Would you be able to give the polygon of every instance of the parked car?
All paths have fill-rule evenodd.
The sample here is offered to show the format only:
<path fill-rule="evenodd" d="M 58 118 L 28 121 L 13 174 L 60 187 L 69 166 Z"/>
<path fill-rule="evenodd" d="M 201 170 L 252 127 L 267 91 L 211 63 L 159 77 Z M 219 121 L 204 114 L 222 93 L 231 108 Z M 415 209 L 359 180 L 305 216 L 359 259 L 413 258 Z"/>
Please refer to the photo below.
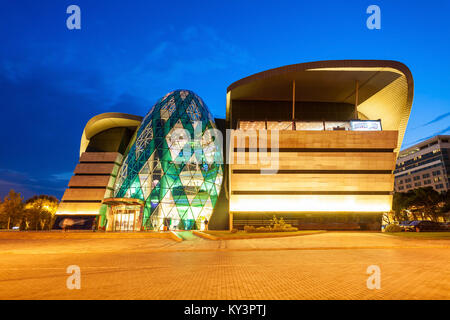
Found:
<path fill-rule="evenodd" d="M 413 221 L 409 224 L 408 229 L 410 231 L 423 232 L 429 231 L 427 232 L 438 231 L 445 231 L 444 227 L 439 223 L 438 222 L 428 221 Z"/>
<path fill-rule="evenodd" d="M 402 221 L 398 224 L 403 230 L 401 231 L 412 231 L 409 226 L 412 221 Z"/>

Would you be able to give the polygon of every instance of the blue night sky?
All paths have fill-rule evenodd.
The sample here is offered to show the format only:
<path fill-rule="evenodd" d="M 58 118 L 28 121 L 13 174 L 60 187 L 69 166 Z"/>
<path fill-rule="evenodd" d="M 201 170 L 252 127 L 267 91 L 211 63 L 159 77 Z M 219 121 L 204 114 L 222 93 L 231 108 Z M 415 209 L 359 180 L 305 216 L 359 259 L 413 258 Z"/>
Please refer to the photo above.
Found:
<path fill-rule="evenodd" d="M 403 146 L 404 148 L 434 134 L 450 134 L 450 25 L 448 21 L 450 2 L 433 0 L 419 2 L 403 0 L 387 1 L 322 1 L 254 1 L 250 0 L 206 1 L 102 1 L 98 0 L 46 1 L 0 0 L 0 104 L 2 117 L 0 135 L 0 194 L 2 198 L 12 187 L 26 198 L 36 194 L 49 194 L 61 197 L 78 159 L 81 134 L 86 122 L 96 114 L 113 111 L 145 115 L 155 101 L 169 91 L 179 88 L 191 89 L 202 97 L 216 117 L 225 117 L 226 87 L 233 82 L 254 73 L 285 65 L 311 61 L 339 59 L 381 59 L 402 61 L 411 69 L 415 83 L 414 103 Z M 67 30 L 66 25 L 66 9 L 71 3 L 81 7 L 81 30 Z M 366 7 L 376 3 L 381 9 L 381 30 L 366 29 Z"/>

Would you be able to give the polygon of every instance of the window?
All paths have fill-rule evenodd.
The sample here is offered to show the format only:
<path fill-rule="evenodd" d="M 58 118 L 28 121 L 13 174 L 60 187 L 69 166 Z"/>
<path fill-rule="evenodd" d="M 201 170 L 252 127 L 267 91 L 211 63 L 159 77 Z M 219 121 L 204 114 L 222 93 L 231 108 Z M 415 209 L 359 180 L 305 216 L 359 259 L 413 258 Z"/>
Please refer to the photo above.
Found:
<path fill-rule="evenodd" d="M 412 185 L 408 184 L 407 183 L 406 188 L 411 188 L 411 186 Z"/>
<path fill-rule="evenodd" d="M 402 185 L 404 181 L 402 179 L 401 181 L 400 179 L 399 184 Z"/>
<path fill-rule="evenodd" d="M 424 178 L 429 178 L 430 176 L 430 175 L 428 172 L 427 174 L 423 174 L 423 178 L 426 179 Z"/>
<path fill-rule="evenodd" d="M 442 181 L 442 177 L 438 177 L 434 178 L 434 181 L 437 182 Z"/>
<path fill-rule="evenodd" d="M 435 171 L 432 172 L 433 176 L 436 176 L 441 174 L 441 171 L 439 170 Z"/>
<path fill-rule="evenodd" d="M 401 190 L 404 190 L 404 186 L 401 186 L 397 189 Z"/>
<path fill-rule="evenodd" d="M 415 181 L 420 180 L 420 176 L 414 176 L 413 179 Z"/>
<path fill-rule="evenodd" d="M 415 185 L 415 187 L 420 187 L 421 186 L 421 182 L 416 182 Z"/>
<path fill-rule="evenodd" d="M 267 129 L 270 130 L 292 130 L 292 122 L 282 121 L 267 121 Z"/>
<path fill-rule="evenodd" d="M 239 121 L 239 129 L 244 130 L 262 130 L 266 129 L 266 123 L 263 121 Z"/>
<path fill-rule="evenodd" d="M 302 130 L 317 131 L 321 131 L 325 130 L 324 123 L 323 121 L 316 121 L 314 122 L 296 122 L 296 130 Z"/>

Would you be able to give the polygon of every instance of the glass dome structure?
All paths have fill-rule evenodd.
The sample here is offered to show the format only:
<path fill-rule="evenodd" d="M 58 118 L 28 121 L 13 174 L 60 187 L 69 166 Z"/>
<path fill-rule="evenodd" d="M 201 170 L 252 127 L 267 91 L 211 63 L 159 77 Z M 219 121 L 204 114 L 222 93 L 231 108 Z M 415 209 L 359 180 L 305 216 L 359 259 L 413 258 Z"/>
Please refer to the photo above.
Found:
<path fill-rule="evenodd" d="M 154 105 L 142 121 L 135 138 L 130 145 L 118 173 L 114 188 L 114 197 L 119 198 L 132 198 L 144 201 L 142 226 L 144 230 L 204 229 L 205 219 L 210 220 L 220 192 L 223 178 L 223 160 L 221 140 L 216 139 L 217 132 L 213 117 L 202 99 L 193 92 L 188 90 L 177 90 L 167 94 Z"/>

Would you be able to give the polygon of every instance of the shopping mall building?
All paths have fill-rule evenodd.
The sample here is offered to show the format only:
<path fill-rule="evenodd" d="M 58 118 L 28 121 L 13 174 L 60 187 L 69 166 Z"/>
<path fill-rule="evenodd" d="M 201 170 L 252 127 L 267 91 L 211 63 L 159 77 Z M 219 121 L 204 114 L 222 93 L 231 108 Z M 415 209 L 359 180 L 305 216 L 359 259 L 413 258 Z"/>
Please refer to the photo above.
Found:
<path fill-rule="evenodd" d="M 57 211 L 56 229 L 68 221 L 72 228 L 97 228 L 109 231 L 203 229 L 207 222 L 210 229 L 240 228 L 244 225 L 264 225 L 276 214 L 299 228 L 342 229 L 376 229 L 380 227 L 382 214 L 391 210 L 395 165 L 410 114 L 413 96 L 413 81 L 411 73 L 405 65 L 394 61 L 358 60 L 342 60 L 296 64 L 269 70 L 242 79 L 228 86 L 226 97 L 226 119 L 214 118 L 203 100 L 190 90 L 176 90 L 159 99 L 145 117 L 119 113 L 100 114 L 88 121 L 81 138 L 80 158 Z"/>

